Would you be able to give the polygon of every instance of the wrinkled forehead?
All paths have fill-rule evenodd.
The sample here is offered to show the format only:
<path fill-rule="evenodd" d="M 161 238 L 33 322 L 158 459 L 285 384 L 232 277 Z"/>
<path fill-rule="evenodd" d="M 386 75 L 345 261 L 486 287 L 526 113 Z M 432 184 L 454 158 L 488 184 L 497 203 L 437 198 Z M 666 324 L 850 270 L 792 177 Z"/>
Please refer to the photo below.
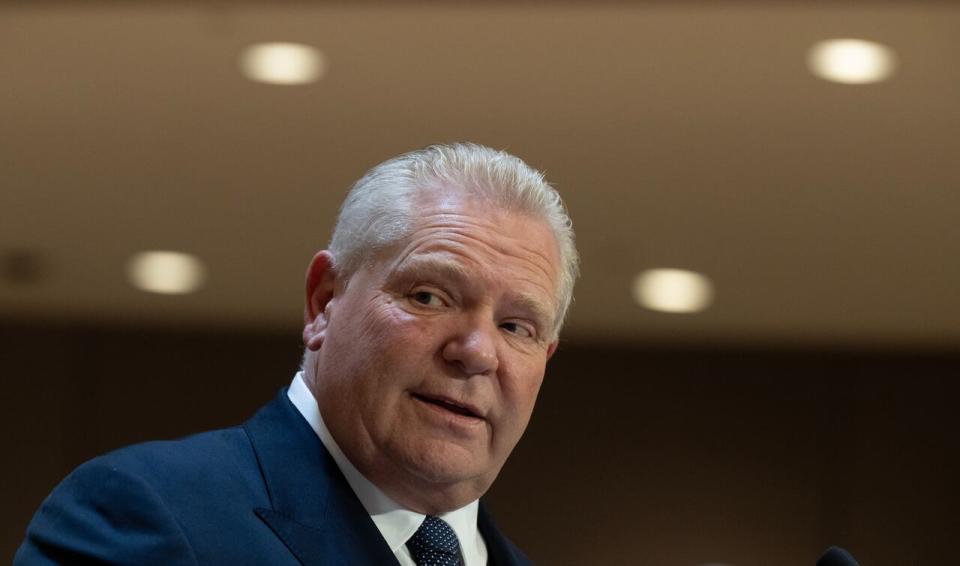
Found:
<path fill-rule="evenodd" d="M 538 266 L 552 286 L 549 299 L 553 306 L 559 308 L 562 269 L 559 244 L 556 235 L 546 218 L 526 210 L 518 210 L 483 193 L 474 193 L 459 187 L 439 185 L 425 188 L 417 195 L 410 212 L 409 225 L 405 236 L 392 247 L 393 254 L 402 253 L 411 243 L 411 239 L 422 229 L 438 221 L 438 217 L 448 213 L 452 216 L 477 216 L 483 225 L 482 229 L 500 238 L 513 240 L 517 245 L 509 248 L 508 254 L 519 259 L 525 259 Z"/>

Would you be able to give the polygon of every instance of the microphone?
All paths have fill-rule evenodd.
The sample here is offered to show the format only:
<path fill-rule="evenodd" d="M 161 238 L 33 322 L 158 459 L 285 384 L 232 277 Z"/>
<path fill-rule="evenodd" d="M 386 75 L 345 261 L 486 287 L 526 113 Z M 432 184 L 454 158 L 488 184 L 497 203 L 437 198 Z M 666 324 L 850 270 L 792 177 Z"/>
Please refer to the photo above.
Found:
<path fill-rule="evenodd" d="M 858 562 L 854 559 L 850 553 L 843 549 L 832 545 L 820 558 L 817 562 L 815 566 L 859 566 Z"/>

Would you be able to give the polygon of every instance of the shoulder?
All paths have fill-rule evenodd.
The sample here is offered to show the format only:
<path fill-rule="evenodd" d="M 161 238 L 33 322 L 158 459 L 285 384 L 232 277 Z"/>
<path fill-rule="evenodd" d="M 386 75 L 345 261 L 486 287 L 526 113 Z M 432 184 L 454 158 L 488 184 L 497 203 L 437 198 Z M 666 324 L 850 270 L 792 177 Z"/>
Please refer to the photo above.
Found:
<path fill-rule="evenodd" d="M 154 555 L 168 564 L 197 564 L 183 529 L 149 477 L 138 472 L 138 465 L 131 465 L 130 451 L 120 451 L 85 462 L 64 479 L 43 502 L 28 527 L 26 539 L 15 557 L 14 564 L 115 563 L 149 563 Z"/>
<path fill-rule="evenodd" d="M 179 488 L 192 478 L 211 480 L 222 475 L 230 475 L 229 469 L 248 467 L 255 460 L 249 439 L 241 426 L 228 428 L 201 433 L 175 440 L 154 441 L 128 446 L 103 455 L 80 466 L 77 470 L 102 473 L 128 473 L 145 479 L 161 490 L 168 484 L 174 484 Z"/>
<path fill-rule="evenodd" d="M 216 505 L 217 498 L 250 501 L 259 497 L 261 481 L 249 441 L 240 427 L 199 434 L 179 440 L 151 442 L 123 448 L 88 461 L 77 468 L 58 485 L 42 504 L 28 528 L 26 540 L 17 555 L 17 564 L 70 563 L 85 560 L 121 563 L 197 564 L 189 535 L 199 509 Z"/>

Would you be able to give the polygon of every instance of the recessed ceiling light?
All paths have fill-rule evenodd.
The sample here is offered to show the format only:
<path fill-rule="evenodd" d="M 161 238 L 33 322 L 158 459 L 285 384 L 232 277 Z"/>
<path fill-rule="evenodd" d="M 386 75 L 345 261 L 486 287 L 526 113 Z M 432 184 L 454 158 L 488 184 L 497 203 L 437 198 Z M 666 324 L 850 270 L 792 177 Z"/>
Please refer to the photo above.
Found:
<path fill-rule="evenodd" d="M 830 81 L 848 84 L 865 84 L 884 80 L 892 74 L 896 65 L 894 52 L 888 47 L 874 42 L 856 39 L 834 39 L 815 44 L 810 50 L 808 56 L 808 64 L 812 72 L 822 78 Z"/>
<path fill-rule="evenodd" d="M 318 80 L 323 74 L 326 68 L 325 59 L 320 51 L 310 46 L 296 43 L 262 43 L 249 46 L 242 53 L 240 59 L 240 67 L 246 77 L 254 81 L 280 85 L 297 85 L 310 83 Z"/>
<path fill-rule="evenodd" d="M 170 251 L 149 251 L 136 254 L 129 261 L 127 267 L 127 273 L 133 285 L 142 290 L 155 293 L 168 294 L 183 294 L 195 291 L 201 286 L 205 277 L 205 269 L 201 261 L 192 255 Z"/>
<path fill-rule="evenodd" d="M 678 269 L 652 269 L 640 273 L 634 280 L 633 289 L 634 298 L 641 306 L 653 310 L 674 313 L 688 313 L 702 311 L 710 305 L 713 295 L 713 286 L 708 278 L 696 272 Z"/>

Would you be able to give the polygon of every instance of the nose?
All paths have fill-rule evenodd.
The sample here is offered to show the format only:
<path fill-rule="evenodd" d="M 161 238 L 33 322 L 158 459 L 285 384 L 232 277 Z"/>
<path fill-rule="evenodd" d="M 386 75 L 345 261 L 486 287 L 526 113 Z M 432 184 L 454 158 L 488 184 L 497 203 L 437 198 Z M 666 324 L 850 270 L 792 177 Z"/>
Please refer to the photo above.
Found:
<path fill-rule="evenodd" d="M 499 364 L 497 349 L 498 328 L 491 322 L 485 323 L 472 323 L 447 341 L 442 350 L 443 359 L 456 367 L 466 376 L 481 375 L 491 375 L 497 371 Z"/>

